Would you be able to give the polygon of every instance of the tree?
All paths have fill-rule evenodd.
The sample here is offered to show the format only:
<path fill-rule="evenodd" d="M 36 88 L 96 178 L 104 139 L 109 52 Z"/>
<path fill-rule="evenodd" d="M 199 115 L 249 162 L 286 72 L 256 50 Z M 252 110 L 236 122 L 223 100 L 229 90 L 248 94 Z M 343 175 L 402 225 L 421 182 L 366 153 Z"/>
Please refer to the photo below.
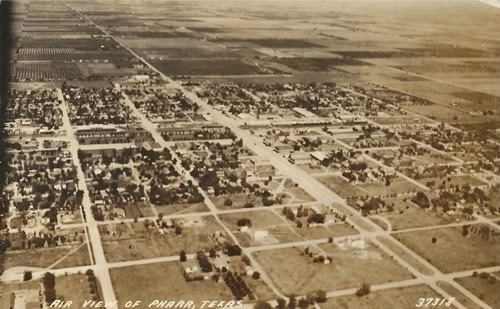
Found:
<path fill-rule="evenodd" d="M 411 201 L 416 204 L 422 208 L 427 208 L 431 206 L 429 199 L 424 192 L 420 191 L 416 193 L 416 195 Z"/>
<path fill-rule="evenodd" d="M 307 309 L 308 305 L 309 307 L 309 302 L 304 298 L 300 298 L 302 299 L 299 299 L 298 303 L 298 307 L 302 309 Z"/>
<path fill-rule="evenodd" d="M 241 255 L 242 251 L 242 250 L 238 245 L 234 244 L 228 244 L 226 248 L 226 254 L 229 256 L 236 256 Z"/>
<path fill-rule="evenodd" d="M 209 251 L 209 254 L 210 258 L 215 258 L 216 256 L 216 250 L 213 248 L 212 247 Z"/>
<path fill-rule="evenodd" d="M 23 277 L 23 281 L 28 281 L 32 279 L 32 272 L 30 271 L 25 271 Z"/>
<path fill-rule="evenodd" d="M 254 309 L 273 309 L 273 307 L 267 302 L 259 300 L 259 301 L 256 302 L 254 306 Z"/>
<path fill-rule="evenodd" d="M 187 261 L 187 258 L 185 250 L 181 250 L 180 255 L 180 262 L 184 262 Z"/>
<path fill-rule="evenodd" d="M 176 235 L 181 235 L 182 233 L 182 228 L 180 226 L 176 226 L 175 231 Z"/>
<path fill-rule="evenodd" d="M 242 218 L 237 221 L 237 225 L 241 227 L 242 226 L 251 226 L 252 224 L 250 219 L 246 218 Z"/>
<path fill-rule="evenodd" d="M 295 296 L 296 295 L 290 295 L 289 297 L 289 301 L 287 307 L 289 309 L 295 309 L 297 304 L 297 302 Z"/>
<path fill-rule="evenodd" d="M 226 200 L 225 198 L 224 205 L 225 206 L 231 206 L 233 205 L 233 201 L 231 199 L 227 198 Z"/>
<path fill-rule="evenodd" d="M 286 301 L 282 298 L 278 298 L 277 301 L 277 307 L 275 308 L 280 309 L 284 309 L 286 305 Z"/>
<path fill-rule="evenodd" d="M 370 285 L 368 284 L 363 282 L 360 288 L 357 290 L 356 295 L 356 296 L 361 297 L 369 294 L 370 292 Z"/>
<path fill-rule="evenodd" d="M 244 205 L 244 208 L 253 208 L 254 206 L 254 204 L 250 202 L 246 202 Z"/>
<path fill-rule="evenodd" d="M 260 273 L 256 271 L 252 274 L 252 278 L 256 280 L 260 279 Z"/>

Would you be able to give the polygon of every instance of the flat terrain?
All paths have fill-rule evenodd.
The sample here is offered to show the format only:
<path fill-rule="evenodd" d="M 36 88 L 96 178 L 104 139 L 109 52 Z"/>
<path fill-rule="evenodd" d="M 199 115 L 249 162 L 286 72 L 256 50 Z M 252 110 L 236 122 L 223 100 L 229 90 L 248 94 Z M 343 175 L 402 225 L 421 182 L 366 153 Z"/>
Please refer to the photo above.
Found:
<path fill-rule="evenodd" d="M 498 253 L 500 249 L 500 241 L 497 235 L 488 240 L 484 240 L 477 236 L 470 236 L 466 237 L 462 236 L 460 227 L 451 227 L 449 228 L 440 228 L 421 231 L 393 234 L 394 237 L 442 271 L 446 273 L 484 267 L 497 266 L 499 263 Z M 432 241 L 433 236 L 437 241 L 433 245 Z"/>
<path fill-rule="evenodd" d="M 500 305 L 500 296 L 498 292 L 500 288 L 500 281 L 498 276 L 488 276 L 488 278 L 472 277 L 467 277 L 455 279 L 458 283 L 470 291 L 477 297 L 493 308 L 498 308 Z"/>
<path fill-rule="evenodd" d="M 146 228 L 144 223 L 128 223 L 113 225 L 101 226 L 101 235 L 103 235 L 103 246 L 107 257 L 109 261 L 114 262 L 166 256 L 171 256 L 178 255 L 182 249 L 189 253 L 193 253 L 201 249 L 208 249 L 216 246 L 211 237 L 212 233 L 223 230 L 212 217 L 203 217 L 198 223 L 188 226 L 182 227 L 182 231 L 181 235 L 177 235 L 173 228 L 162 235 L 155 227 Z M 113 231 L 116 230 L 116 234 L 107 234 L 107 231 Z"/>
<path fill-rule="evenodd" d="M 428 286 L 424 285 L 418 285 L 409 287 L 391 289 L 380 291 L 372 292 L 368 295 L 361 297 L 353 295 L 337 297 L 328 300 L 325 304 L 321 304 L 321 308 L 326 309 L 335 309 L 339 308 L 348 309 L 352 308 L 361 309 L 386 308 L 414 308 L 418 302 L 419 298 L 435 298 L 441 296 Z M 439 308 L 439 306 L 427 306 L 427 308 Z"/>
<path fill-rule="evenodd" d="M 54 264 L 54 268 L 62 268 L 89 265 L 90 263 L 88 248 L 85 245 L 77 249 L 76 248 L 66 248 L 62 247 L 38 249 L 34 249 L 18 251 L 14 251 L 5 253 L 4 262 L 4 269 L 8 269 L 13 267 L 24 266 L 37 267 L 44 268 Z"/>
<path fill-rule="evenodd" d="M 122 304 L 129 300 L 142 300 L 144 304 L 136 308 L 148 308 L 148 304 L 156 299 L 165 300 L 193 300 L 198 308 L 203 300 L 232 300 L 233 298 L 229 290 L 222 281 L 216 284 L 213 280 L 186 282 L 183 276 L 183 268 L 181 263 L 175 262 L 171 263 L 161 263 L 119 268 L 111 270 L 111 277 L 118 301 Z"/>
<path fill-rule="evenodd" d="M 305 255 L 297 248 L 290 248 L 278 250 L 269 250 L 258 252 L 255 255 L 275 284 L 286 294 L 292 293 L 301 295 L 320 289 L 326 290 L 352 288 L 360 286 L 363 281 L 372 284 L 408 279 L 412 276 L 374 246 L 372 246 L 365 250 L 350 250 L 344 251 L 330 244 L 320 246 L 333 260 L 331 264 L 313 263 L 311 258 Z"/>

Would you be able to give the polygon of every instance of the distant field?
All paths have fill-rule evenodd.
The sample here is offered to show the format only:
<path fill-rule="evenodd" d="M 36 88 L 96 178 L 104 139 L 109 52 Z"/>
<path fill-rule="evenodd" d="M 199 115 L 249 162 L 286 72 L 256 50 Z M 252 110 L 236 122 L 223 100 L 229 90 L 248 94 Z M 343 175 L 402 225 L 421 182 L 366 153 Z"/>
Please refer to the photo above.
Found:
<path fill-rule="evenodd" d="M 174 76 L 177 75 L 246 75 L 261 74 L 262 70 L 256 66 L 248 64 L 240 60 L 234 59 L 199 59 L 195 60 L 193 59 L 189 60 L 185 59 L 173 59 L 171 60 L 165 60 L 161 61 L 155 60 L 150 61 L 153 65 L 166 75 Z"/>

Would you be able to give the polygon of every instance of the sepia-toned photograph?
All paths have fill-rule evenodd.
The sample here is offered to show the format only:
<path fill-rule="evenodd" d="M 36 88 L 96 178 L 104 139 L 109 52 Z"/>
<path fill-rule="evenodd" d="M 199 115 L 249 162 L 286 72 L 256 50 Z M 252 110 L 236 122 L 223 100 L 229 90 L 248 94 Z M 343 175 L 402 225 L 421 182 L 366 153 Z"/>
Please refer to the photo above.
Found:
<path fill-rule="evenodd" d="M 244 309 L 500 309 L 500 0 L 0 0 L 0 309 L 101 308 Z"/>

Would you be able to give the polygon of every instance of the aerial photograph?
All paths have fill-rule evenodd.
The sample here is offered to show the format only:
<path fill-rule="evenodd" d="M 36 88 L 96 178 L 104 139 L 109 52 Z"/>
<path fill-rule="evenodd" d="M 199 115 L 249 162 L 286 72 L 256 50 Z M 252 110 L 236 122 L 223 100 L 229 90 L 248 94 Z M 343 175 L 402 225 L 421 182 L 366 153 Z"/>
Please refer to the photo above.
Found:
<path fill-rule="evenodd" d="M 455 0 L 0 0 L 0 309 L 98 308 L 251 309 L 402 309 L 419 308 L 500 309 L 500 1 Z"/>

